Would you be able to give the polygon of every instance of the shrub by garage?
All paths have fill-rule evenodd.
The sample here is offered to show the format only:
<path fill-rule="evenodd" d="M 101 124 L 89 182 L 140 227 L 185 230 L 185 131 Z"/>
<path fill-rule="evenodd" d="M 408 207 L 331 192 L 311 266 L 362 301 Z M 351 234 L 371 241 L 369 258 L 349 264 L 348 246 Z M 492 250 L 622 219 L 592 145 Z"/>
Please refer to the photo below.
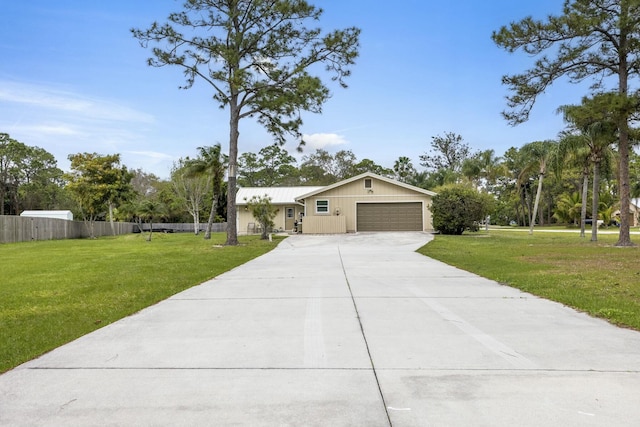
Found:
<path fill-rule="evenodd" d="M 485 218 L 492 209 L 493 201 L 492 197 L 485 193 L 480 193 L 476 189 L 463 185 L 453 185 L 440 188 L 437 193 L 433 198 L 431 208 L 432 212 L 434 229 L 442 234 L 457 235 L 461 235 L 465 230 L 477 228 L 476 225 Z"/>

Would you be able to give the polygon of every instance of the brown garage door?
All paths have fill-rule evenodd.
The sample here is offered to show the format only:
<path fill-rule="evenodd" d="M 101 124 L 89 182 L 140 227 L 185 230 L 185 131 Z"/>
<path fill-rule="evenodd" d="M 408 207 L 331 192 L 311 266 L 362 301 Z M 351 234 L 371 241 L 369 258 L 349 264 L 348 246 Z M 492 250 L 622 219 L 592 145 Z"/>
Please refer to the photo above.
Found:
<path fill-rule="evenodd" d="M 357 204 L 357 231 L 423 231 L 422 203 L 418 202 L 405 202 L 403 203 L 361 203 Z"/>

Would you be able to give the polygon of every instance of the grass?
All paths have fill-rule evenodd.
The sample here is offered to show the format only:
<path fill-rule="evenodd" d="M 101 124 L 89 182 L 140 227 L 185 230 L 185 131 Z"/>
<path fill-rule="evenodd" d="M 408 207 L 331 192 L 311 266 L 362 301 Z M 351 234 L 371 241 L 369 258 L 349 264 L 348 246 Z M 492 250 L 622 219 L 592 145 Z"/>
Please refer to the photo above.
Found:
<path fill-rule="evenodd" d="M 514 233 L 506 231 L 491 231 L 454 236 L 439 236 L 418 251 L 423 254 L 499 282 L 560 303 L 608 320 L 614 324 L 640 330 L 640 248 L 614 248 L 618 235 L 599 235 L 599 242 L 590 242 L 589 237 L 581 239 L 578 233 L 548 233 L 536 231 L 533 236 L 523 233 Z"/>
<path fill-rule="evenodd" d="M 154 234 L 152 242 L 147 242 L 144 235 L 137 234 L 93 240 L 65 240 L 32 242 L 0 245 L 0 254 L 2 277 L 0 283 L 0 373 L 10 369 L 94 330 L 143 309 L 183 290 L 203 282 L 267 252 L 276 246 L 282 238 L 275 238 L 273 242 L 259 240 L 259 236 L 242 236 L 238 247 L 224 247 L 225 234 L 213 234 L 211 240 L 205 241 L 202 237 L 191 234 L 159 234 Z"/>

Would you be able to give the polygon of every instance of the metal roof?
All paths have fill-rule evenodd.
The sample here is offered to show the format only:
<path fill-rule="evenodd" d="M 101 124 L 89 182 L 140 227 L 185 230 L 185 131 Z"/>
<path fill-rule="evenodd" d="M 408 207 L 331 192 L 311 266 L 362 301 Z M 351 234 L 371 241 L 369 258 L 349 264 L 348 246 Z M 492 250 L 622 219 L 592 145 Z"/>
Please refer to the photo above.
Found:
<path fill-rule="evenodd" d="M 271 199 L 271 204 L 296 204 L 296 198 L 304 194 L 324 188 L 323 186 L 299 186 L 295 187 L 254 187 L 238 188 L 236 196 L 236 204 L 242 205 L 255 196 L 261 196 L 268 195 Z"/>

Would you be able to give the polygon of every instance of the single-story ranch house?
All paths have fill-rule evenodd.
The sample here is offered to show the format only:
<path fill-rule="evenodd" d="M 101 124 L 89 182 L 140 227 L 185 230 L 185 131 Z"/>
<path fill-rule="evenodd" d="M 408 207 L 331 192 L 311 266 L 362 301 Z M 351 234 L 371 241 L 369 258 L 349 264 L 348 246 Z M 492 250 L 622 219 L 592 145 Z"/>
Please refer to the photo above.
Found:
<path fill-rule="evenodd" d="M 238 234 L 254 233 L 258 231 L 258 223 L 247 209 L 247 201 L 254 196 L 270 196 L 272 204 L 278 207 L 274 230 L 293 231 L 298 224 L 298 231 L 307 234 L 328 234 L 373 231 L 433 231 L 432 219 L 430 209 L 433 192 L 371 173 L 365 173 L 328 186 L 318 187 L 261 187 L 239 188 L 236 197 Z"/>

